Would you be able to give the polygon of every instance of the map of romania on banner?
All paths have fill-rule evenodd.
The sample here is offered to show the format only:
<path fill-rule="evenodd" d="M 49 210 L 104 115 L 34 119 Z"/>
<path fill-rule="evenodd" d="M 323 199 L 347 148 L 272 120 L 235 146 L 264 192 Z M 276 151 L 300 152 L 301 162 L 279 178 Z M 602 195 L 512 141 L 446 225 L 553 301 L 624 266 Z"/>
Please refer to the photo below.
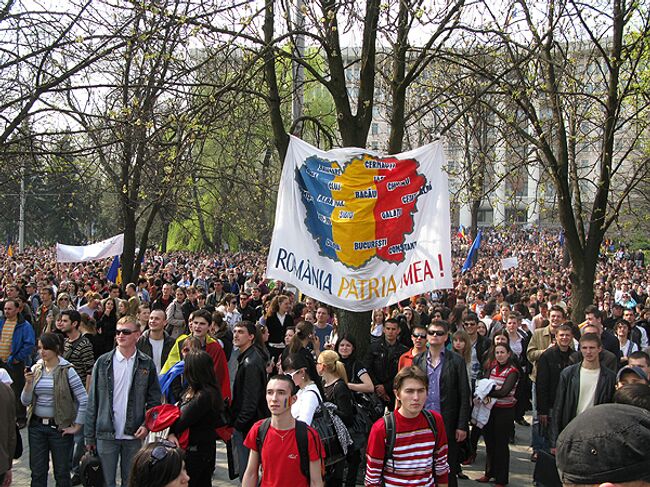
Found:
<path fill-rule="evenodd" d="M 382 156 L 370 150 L 351 148 L 322 151 L 292 136 L 284 164 L 278 195 L 275 224 L 267 266 L 267 276 L 295 285 L 302 292 L 330 305 L 353 311 L 365 311 L 389 305 L 406 298 L 432 290 L 452 287 L 448 179 L 442 168 L 445 163 L 442 145 L 438 142 L 398 155 Z"/>

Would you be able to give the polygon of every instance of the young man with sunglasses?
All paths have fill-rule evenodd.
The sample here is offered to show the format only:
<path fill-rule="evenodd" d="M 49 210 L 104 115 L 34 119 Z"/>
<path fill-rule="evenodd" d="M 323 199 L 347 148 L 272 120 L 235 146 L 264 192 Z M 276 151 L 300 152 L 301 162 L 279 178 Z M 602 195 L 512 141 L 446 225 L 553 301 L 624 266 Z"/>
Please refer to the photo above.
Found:
<path fill-rule="evenodd" d="M 97 450 L 102 466 L 106 487 L 115 487 L 118 458 L 121 466 L 121 485 L 127 485 L 131 462 L 149 431 L 144 427 L 146 410 L 161 404 L 161 392 L 153 359 L 135 348 L 140 334 L 140 330 L 135 318 L 130 316 L 125 316 L 118 321 L 116 327 L 116 339 L 117 345 L 114 350 L 99 357 L 93 368 L 84 428 L 86 450 Z"/>
<path fill-rule="evenodd" d="M 398 365 L 398 370 L 411 366 L 413 362 L 413 358 L 426 350 L 427 340 L 427 327 L 423 324 L 415 324 L 411 329 L 411 339 L 414 347 L 408 350 L 408 351 L 401 355 Z"/>
<path fill-rule="evenodd" d="M 323 454 L 318 433 L 314 429 L 303 423 L 299 426 L 291 413 L 291 408 L 297 399 L 295 385 L 289 375 L 276 375 L 269 380 L 266 386 L 266 401 L 271 414 L 270 420 L 258 420 L 247 434 L 244 444 L 250 451 L 248 462 L 242 481 L 243 487 L 273 487 L 286 485 L 289 478 L 293 487 L 318 487 L 323 485 L 322 480 L 320 459 Z M 306 451 L 300 451 L 297 427 L 305 428 L 302 434 L 306 434 Z M 308 454 L 309 464 L 309 480 L 302 470 L 301 456 Z M 263 465 L 261 481 L 258 485 L 259 465 Z"/>
<path fill-rule="evenodd" d="M 449 480 L 449 486 L 457 486 L 457 475 L 460 471 L 460 466 L 458 460 L 458 444 L 466 439 L 469 427 L 470 411 L 470 390 L 465 362 L 460 355 L 446 351 L 445 346 L 449 333 L 449 324 L 443 320 L 434 320 L 427 328 L 428 349 L 414 358 L 413 365 L 418 367 L 428 376 L 428 391 L 425 405 L 426 409 L 436 411 L 442 415 L 448 436 L 448 461 L 450 469 Z"/>

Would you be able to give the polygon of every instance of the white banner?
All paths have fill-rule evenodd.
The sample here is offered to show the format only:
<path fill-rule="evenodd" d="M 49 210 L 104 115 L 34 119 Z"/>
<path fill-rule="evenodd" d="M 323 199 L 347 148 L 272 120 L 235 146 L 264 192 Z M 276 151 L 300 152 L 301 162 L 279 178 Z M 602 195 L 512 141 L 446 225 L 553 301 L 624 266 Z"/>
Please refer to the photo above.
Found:
<path fill-rule="evenodd" d="M 57 258 L 57 262 L 83 262 L 103 259 L 122 254 L 124 243 L 124 234 L 120 234 L 103 241 L 84 246 L 73 246 L 56 243 Z"/>
<path fill-rule="evenodd" d="M 516 268 L 518 265 L 518 258 L 516 257 L 510 257 L 508 258 L 502 259 L 501 263 L 502 265 L 502 270 L 507 270 L 511 268 Z"/>
<path fill-rule="evenodd" d="M 442 144 L 438 142 L 394 156 L 383 156 L 366 149 L 350 148 L 322 151 L 292 136 L 279 187 L 274 230 L 267 265 L 268 276 L 294 285 L 304 293 L 330 305 L 353 311 L 365 311 L 389 305 L 411 296 L 438 289 L 452 288 L 448 177 L 441 167 L 445 164 Z"/>

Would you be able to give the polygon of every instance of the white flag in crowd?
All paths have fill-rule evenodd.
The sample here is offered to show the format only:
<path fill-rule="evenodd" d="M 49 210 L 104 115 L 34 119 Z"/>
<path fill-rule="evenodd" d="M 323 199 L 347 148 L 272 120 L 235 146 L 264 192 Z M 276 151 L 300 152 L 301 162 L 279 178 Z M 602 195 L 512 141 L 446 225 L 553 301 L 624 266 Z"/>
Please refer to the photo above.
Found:
<path fill-rule="evenodd" d="M 389 305 L 414 295 L 434 290 L 452 287 L 448 177 L 442 169 L 445 162 L 442 144 L 437 142 L 398 155 L 384 156 L 370 150 L 355 148 L 336 149 L 324 152 L 292 136 L 284 164 L 278 195 L 274 231 L 268 258 L 267 276 L 295 285 L 302 292 L 330 305 L 353 311 L 365 311 Z"/>
<path fill-rule="evenodd" d="M 92 244 L 84 246 L 77 246 L 67 245 L 56 243 L 57 259 L 58 262 L 83 262 L 103 259 L 122 254 L 124 243 L 124 234 L 119 234 L 108 239 Z"/>

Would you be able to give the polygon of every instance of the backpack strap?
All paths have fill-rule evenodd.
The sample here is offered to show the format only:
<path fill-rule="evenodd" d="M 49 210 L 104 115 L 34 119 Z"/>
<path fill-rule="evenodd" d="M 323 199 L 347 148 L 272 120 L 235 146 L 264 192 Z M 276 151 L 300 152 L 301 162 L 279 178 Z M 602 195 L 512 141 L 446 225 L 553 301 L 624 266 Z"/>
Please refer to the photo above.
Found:
<path fill-rule="evenodd" d="M 260 424 L 256 438 L 256 445 L 260 464 L 262 464 L 262 448 L 271 423 L 271 418 L 267 418 Z"/>
<path fill-rule="evenodd" d="M 385 447 L 384 460 L 382 470 L 382 477 L 383 475 L 383 471 L 388 460 L 392 460 L 393 453 L 396 439 L 396 429 L 394 412 L 391 412 L 383 417 L 385 428 Z M 427 421 L 428 424 L 433 433 L 435 445 L 437 444 L 438 434 L 437 425 L 434 417 L 429 410 L 423 409 L 422 412 Z M 435 447 L 434 445 L 433 452 L 435 456 Z M 384 484 L 382 479 L 382 485 Z"/>
<path fill-rule="evenodd" d="M 303 421 L 296 420 L 295 426 L 296 440 L 300 458 L 300 467 L 301 471 L 306 478 L 309 485 L 310 481 L 309 457 L 308 440 L 308 427 Z"/>
<path fill-rule="evenodd" d="M 389 459 L 392 460 L 393 452 L 395 444 L 396 436 L 396 429 L 394 412 L 390 412 L 389 414 L 383 416 L 383 419 L 385 427 L 385 449 L 383 465 L 382 470 L 382 480 L 383 478 L 383 473 L 386 464 Z M 383 485 L 383 479 L 382 482 Z"/>
<path fill-rule="evenodd" d="M 315 443 L 322 461 L 322 455 L 319 443 L 313 432 L 309 432 L 309 429 L 304 422 L 296 420 L 295 428 L 296 440 L 300 458 L 300 467 L 301 471 L 306 478 L 309 485 L 310 482 L 309 454 L 308 443 L 308 432 L 312 435 L 312 439 Z M 271 418 L 267 418 L 260 424 L 256 438 L 256 443 L 260 464 L 262 464 L 262 448 L 271 423 Z"/>
<path fill-rule="evenodd" d="M 434 417 L 431 413 L 431 412 L 423 408 L 422 412 L 424 415 L 434 436 L 434 443 L 437 444 L 438 434 L 436 421 Z M 434 452 L 435 450 L 435 444 L 434 446 Z"/>

